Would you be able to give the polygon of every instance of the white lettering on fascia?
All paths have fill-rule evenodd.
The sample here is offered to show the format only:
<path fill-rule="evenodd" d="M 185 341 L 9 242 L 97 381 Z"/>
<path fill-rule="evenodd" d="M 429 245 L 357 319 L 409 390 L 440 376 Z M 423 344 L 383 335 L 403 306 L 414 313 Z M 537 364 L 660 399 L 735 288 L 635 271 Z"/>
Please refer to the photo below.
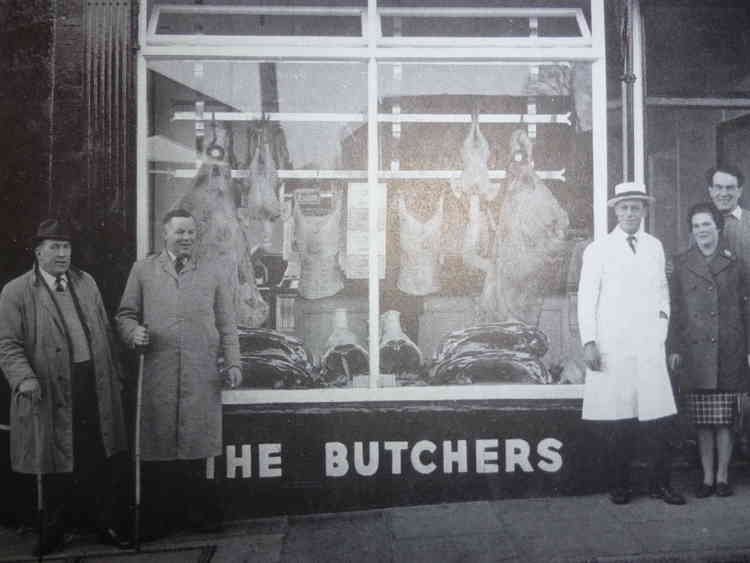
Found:
<path fill-rule="evenodd" d="M 392 475 L 400 475 L 402 472 L 402 454 L 408 447 L 408 442 L 404 441 L 385 441 L 383 444 L 383 449 L 391 453 L 391 459 Z"/>
<path fill-rule="evenodd" d="M 349 464 L 347 458 L 347 448 L 343 443 L 337 442 L 327 442 L 325 445 L 325 474 L 329 477 L 341 477 L 346 475 L 349 470 Z"/>
<path fill-rule="evenodd" d="M 505 471 L 510 473 L 515 472 L 516 466 L 520 467 L 524 472 L 532 472 L 533 468 L 529 460 L 530 454 L 530 446 L 525 440 L 519 439 L 509 439 L 505 441 Z"/>
<path fill-rule="evenodd" d="M 447 474 L 453 473 L 454 464 L 458 473 L 467 473 L 468 468 L 467 440 L 456 440 L 456 450 L 452 449 L 452 441 L 443 441 L 443 472 Z"/>
<path fill-rule="evenodd" d="M 422 454 L 427 452 L 434 453 L 437 447 L 433 442 L 426 440 L 422 440 L 417 442 L 412 449 L 410 458 L 413 467 L 419 474 L 429 474 L 435 471 L 437 467 L 435 463 L 431 461 L 427 463 L 422 462 Z"/>
<path fill-rule="evenodd" d="M 546 438 L 541 440 L 537 446 L 537 452 L 541 459 L 538 464 L 539 469 L 546 472 L 558 472 L 562 467 L 563 461 L 562 456 L 559 452 L 563 444 L 559 440 L 552 438 Z"/>
<path fill-rule="evenodd" d="M 362 476 L 371 476 L 375 474 L 379 465 L 379 442 L 368 442 L 369 449 L 368 458 L 365 462 L 364 455 L 364 446 L 363 442 L 354 442 L 354 465 L 356 473 Z"/>
<path fill-rule="evenodd" d="M 277 477 L 282 477 L 281 458 L 281 444 L 277 443 L 271 443 L 267 444 L 258 444 L 259 470 L 259 476 L 262 478 Z"/>
<path fill-rule="evenodd" d="M 498 446 L 498 439 L 480 439 L 476 441 L 476 473 L 497 473 L 499 470 L 497 462 L 498 458 L 498 453 L 496 450 Z"/>
<path fill-rule="evenodd" d="M 226 477 L 230 479 L 234 479 L 238 468 L 242 468 L 242 478 L 249 478 L 252 474 L 252 454 L 251 445 L 243 444 L 241 448 L 241 456 L 236 456 L 236 447 L 233 445 L 226 446 Z"/>

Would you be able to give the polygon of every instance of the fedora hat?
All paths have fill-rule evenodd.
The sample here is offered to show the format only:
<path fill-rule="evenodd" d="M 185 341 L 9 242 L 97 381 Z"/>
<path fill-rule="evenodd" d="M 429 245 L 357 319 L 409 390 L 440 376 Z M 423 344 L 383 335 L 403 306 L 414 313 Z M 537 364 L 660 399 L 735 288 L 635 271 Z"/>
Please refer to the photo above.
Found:
<path fill-rule="evenodd" d="M 637 182 L 623 182 L 615 186 L 613 197 L 608 200 L 607 205 L 612 208 L 618 202 L 628 199 L 637 199 L 649 202 L 655 201 L 653 197 L 648 195 L 644 184 Z"/>
<path fill-rule="evenodd" d="M 49 218 L 42 221 L 39 225 L 36 234 L 30 239 L 34 246 L 44 239 L 56 240 L 73 241 L 73 231 L 70 223 L 62 219 Z"/>

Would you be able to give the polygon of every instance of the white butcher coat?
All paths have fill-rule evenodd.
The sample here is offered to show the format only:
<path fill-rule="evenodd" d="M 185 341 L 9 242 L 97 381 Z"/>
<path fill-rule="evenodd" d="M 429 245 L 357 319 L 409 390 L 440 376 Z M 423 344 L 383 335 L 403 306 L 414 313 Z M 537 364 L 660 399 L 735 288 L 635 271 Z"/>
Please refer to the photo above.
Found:
<path fill-rule="evenodd" d="M 634 418 L 641 420 L 651 420 L 677 413 L 666 363 L 665 345 L 669 320 L 660 317 L 660 311 L 670 315 L 669 293 L 665 271 L 665 259 L 662 245 L 659 240 L 641 230 L 637 233 L 637 252 L 633 253 L 627 241 L 627 235 L 618 225 L 606 236 L 591 243 L 584 252 L 578 292 L 578 315 L 581 340 L 583 344 L 590 341 L 596 342 L 602 357 L 601 372 L 586 370 L 582 418 L 589 420 L 616 420 Z"/>

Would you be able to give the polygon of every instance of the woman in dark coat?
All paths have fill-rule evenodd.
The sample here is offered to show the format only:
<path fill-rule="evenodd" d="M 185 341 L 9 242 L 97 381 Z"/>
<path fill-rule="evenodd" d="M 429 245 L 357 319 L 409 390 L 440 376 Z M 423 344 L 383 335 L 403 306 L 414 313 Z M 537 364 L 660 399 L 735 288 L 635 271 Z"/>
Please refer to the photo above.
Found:
<path fill-rule="evenodd" d="M 679 374 L 680 390 L 686 394 L 686 409 L 697 429 L 703 477 L 695 492 L 698 499 L 714 494 L 727 497 L 733 493 L 728 481 L 728 468 L 733 446 L 732 426 L 737 418 L 739 395 L 748 390 L 748 351 L 750 347 L 745 321 L 750 311 L 748 304 L 748 287 L 737 258 L 727 247 L 722 232 L 724 221 L 722 215 L 712 203 L 701 203 L 692 207 L 688 214 L 688 222 L 696 244 L 676 257 L 674 273 L 671 278 L 672 317 L 670 325 L 669 362 L 673 371 Z"/>

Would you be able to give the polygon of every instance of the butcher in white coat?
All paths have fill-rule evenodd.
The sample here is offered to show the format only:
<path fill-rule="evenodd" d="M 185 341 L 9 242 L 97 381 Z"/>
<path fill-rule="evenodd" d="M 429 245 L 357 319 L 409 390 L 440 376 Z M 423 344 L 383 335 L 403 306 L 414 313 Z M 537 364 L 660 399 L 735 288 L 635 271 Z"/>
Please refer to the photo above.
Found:
<path fill-rule="evenodd" d="M 663 248 L 659 240 L 644 231 L 642 224 L 652 199 L 643 184 L 627 182 L 616 186 L 608 205 L 614 209 L 618 224 L 608 235 L 591 243 L 584 252 L 578 292 L 578 313 L 580 333 L 587 367 L 582 416 L 584 420 L 599 421 L 599 426 L 606 430 L 608 449 L 606 458 L 610 463 L 610 499 L 616 504 L 628 503 L 631 496 L 628 467 L 633 456 L 636 433 L 643 434 L 650 467 L 650 495 L 671 504 L 684 504 L 684 498 L 671 488 L 669 481 L 670 459 L 667 432 L 676 407 L 666 363 L 665 347 L 670 309 Z"/>

